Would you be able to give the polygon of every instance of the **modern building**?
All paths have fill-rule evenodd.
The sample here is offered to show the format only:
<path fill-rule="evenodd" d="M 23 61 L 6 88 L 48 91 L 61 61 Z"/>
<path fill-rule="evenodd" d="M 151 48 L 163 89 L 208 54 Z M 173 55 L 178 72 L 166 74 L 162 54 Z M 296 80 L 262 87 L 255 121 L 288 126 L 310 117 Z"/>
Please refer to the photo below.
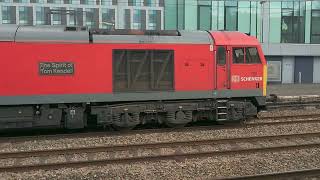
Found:
<path fill-rule="evenodd" d="M 163 29 L 172 30 L 176 29 L 197 30 L 218 30 L 239 31 L 244 32 L 257 37 L 262 44 L 269 66 L 269 74 L 268 79 L 270 83 L 320 83 L 320 0 L 254 0 L 250 1 L 242 0 L 0 0 L 0 24 L 45 25 L 74 25 L 103 28 L 130 29 L 145 29 L 156 30 Z"/>

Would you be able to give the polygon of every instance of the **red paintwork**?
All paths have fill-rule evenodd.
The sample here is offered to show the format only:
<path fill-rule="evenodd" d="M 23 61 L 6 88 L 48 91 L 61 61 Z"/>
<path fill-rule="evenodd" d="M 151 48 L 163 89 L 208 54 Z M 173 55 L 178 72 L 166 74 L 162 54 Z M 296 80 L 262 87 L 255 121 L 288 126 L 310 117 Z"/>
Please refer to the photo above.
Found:
<path fill-rule="evenodd" d="M 173 49 L 175 56 L 175 83 L 175 91 L 208 91 L 216 89 L 216 85 L 220 89 L 226 89 L 222 86 L 227 79 L 227 73 L 223 76 L 219 77 L 220 71 L 224 69 L 216 68 L 214 57 L 214 52 L 210 50 L 210 45 L 206 45 L 179 44 L 175 45 L 171 44 L 57 44 L 40 42 L 26 43 L 0 42 L 0 65 L 1 69 L 0 74 L 0 96 L 29 95 L 66 94 L 89 94 L 112 93 L 112 49 Z M 256 39 L 237 32 L 212 32 L 216 45 L 225 45 L 231 48 L 232 46 L 245 44 L 247 46 L 258 46 L 259 52 L 262 56 L 262 64 L 256 65 L 236 65 L 230 64 L 231 70 L 230 75 L 250 76 L 255 75 L 262 76 L 263 66 L 265 60 L 259 44 Z M 38 67 L 38 62 L 51 62 L 57 62 L 62 61 L 75 63 L 75 74 L 63 76 L 39 76 Z M 257 87 L 254 82 L 247 82 L 243 83 L 230 83 L 230 89 L 253 89 Z M 217 71 L 219 81 L 215 83 Z M 262 89 L 262 81 L 260 87 Z"/>
<path fill-rule="evenodd" d="M 230 53 L 226 55 L 227 57 L 227 64 L 224 66 L 218 65 L 216 70 L 217 74 L 217 84 L 216 89 L 232 89 L 236 90 L 241 89 L 258 89 L 263 89 L 263 67 L 266 63 L 266 61 L 261 48 L 260 44 L 256 38 L 247 35 L 239 32 L 227 32 L 219 31 L 217 32 L 211 32 L 211 34 L 214 39 L 215 46 L 225 46 Z M 260 56 L 261 64 L 232 64 L 232 47 L 256 47 Z M 262 77 L 261 81 L 240 81 L 244 77 Z M 231 80 L 233 76 L 237 76 L 241 79 L 239 82 Z M 230 71 L 229 73 L 227 66 L 230 65 Z M 230 78 L 228 80 L 228 72 Z"/>
<path fill-rule="evenodd" d="M 0 65 L 2 69 L 0 72 L 0 76 L 5 78 L 0 78 L 0 96 L 21 95 L 69 94 L 84 94 L 107 93 L 112 93 L 112 49 L 175 49 L 175 91 L 185 91 L 210 90 L 213 86 L 213 76 L 209 76 L 213 73 L 213 61 L 210 61 L 213 57 L 209 50 L 209 45 L 170 45 L 148 44 L 143 45 L 139 44 L 122 45 L 120 44 L 55 44 L 33 43 L 0 43 L 1 57 Z M 51 62 L 67 61 L 75 63 L 75 74 L 72 76 L 68 75 L 64 76 L 39 76 L 38 65 L 40 61 Z"/>

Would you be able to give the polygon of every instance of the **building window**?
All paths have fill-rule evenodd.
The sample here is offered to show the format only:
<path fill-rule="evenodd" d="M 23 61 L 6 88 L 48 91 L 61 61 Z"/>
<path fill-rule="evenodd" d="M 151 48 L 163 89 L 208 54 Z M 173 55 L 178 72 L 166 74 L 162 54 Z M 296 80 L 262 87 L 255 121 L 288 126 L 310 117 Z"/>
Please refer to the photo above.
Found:
<path fill-rule="evenodd" d="M 115 27 L 115 9 L 104 9 L 106 8 L 102 9 L 102 28 L 107 29 L 114 29 Z"/>
<path fill-rule="evenodd" d="M 141 10 L 136 10 L 136 8 L 133 12 L 133 20 L 132 29 L 140 29 L 142 28 L 141 23 L 141 16 L 142 18 L 141 14 Z"/>
<path fill-rule="evenodd" d="M 140 3 L 142 2 L 139 2 L 143 0 L 128 0 L 128 6 L 140 6 Z"/>
<path fill-rule="evenodd" d="M 198 3 L 198 25 L 197 29 L 204 30 L 210 30 L 211 28 L 212 10 L 211 5 L 212 7 L 212 1 L 204 0 L 199 0 Z"/>
<path fill-rule="evenodd" d="M 96 5 L 96 1 L 94 0 L 80 0 L 80 4 L 91 5 Z"/>
<path fill-rule="evenodd" d="M 108 6 L 113 5 L 117 5 L 117 0 L 111 0 L 113 1 L 109 0 L 101 0 L 101 4 L 104 5 L 110 5 Z"/>
<path fill-rule="evenodd" d="M 45 8 L 43 7 L 36 7 L 36 25 L 42 25 L 46 24 L 46 17 L 47 17 L 45 12 Z"/>
<path fill-rule="evenodd" d="M 96 27 L 97 26 L 95 16 L 96 18 L 96 12 L 94 8 L 87 8 L 85 9 L 86 19 L 86 26 L 90 28 Z"/>
<path fill-rule="evenodd" d="M 160 19 L 159 17 L 161 12 L 158 10 L 149 10 L 149 18 L 148 29 L 153 30 L 159 30 L 161 29 L 159 25 L 158 24 L 162 22 L 158 22 L 161 20 Z"/>
<path fill-rule="evenodd" d="M 320 2 L 312 2 L 311 19 L 311 37 L 310 42 L 313 43 L 320 43 Z"/>
<path fill-rule="evenodd" d="M 141 29 L 141 10 L 134 10 L 133 13 L 133 22 L 132 29 Z"/>
<path fill-rule="evenodd" d="M 13 0 L 14 3 L 29 3 L 29 0 Z"/>
<path fill-rule="evenodd" d="M 144 7 L 145 6 L 149 6 L 147 7 L 156 6 L 156 1 L 154 0 L 143 0 Z"/>
<path fill-rule="evenodd" d="M 184 23 L 185 17 L 185 2 L 188 2 L 185 0 L 167 0 L 165 1 L 164 2 L 165 10 L 164 14 L 165 18 L 165 29 L 168 30 L 174 30 L 178 29 L 180 30 L 185 28 L 185 21 Z"/>
<path fill-rule="evenodd" d="M 61 13 L 58 12 L 61 12 L 61 8 L 52 8 L 52 10 L 59 10 L 57 11 L 56 12 L 52 14 L 52 25 L 61 25 L 62 24 L 61 21 L 62 23 L 61 19 L 62 19 Z"/>
<path fill-rule="evenodd" d="M 124 15 L 125 29 L 131 29 L 131 16 L 130 9 L 125 9 Z"/>
<path fill-rule="evenodd" d="M 22 25 L 31 25 L 32 23 L 32 16 L 33 18 L 32 14 L 33 16 L 32 12 L 32 8 L 30 7 L 19 7 L 19 24 Z"/>
<path fill-rule="evenodd" d="M 239 28 L 237 26 L 238 24 L 238 9 L 237 11 L 238 6 L 238 2 L 236 1 L 225 1 L 225 18 L 224 29 L 230 31 L 235 31 Z"/>
<path fill-rule="evenodd" d="M 14 6 L 2 6 L 1 10 L 2 12 L 2 24 L 15 24 L 16 22 L 16 7 Z"/>
<path fill-rule="evenodd" d="M 77 18 L 76 20 L 77 16 L 76 17 L 77 13 L 77 12 L 75 8 L 69 8 L 68 15 L 69 20 L 68 23 L 69 26 L 76 26 L 76 24 Z"/>
<path fill-rule="evenodd" d="M 47 0 L 47 3 L 56 4 L 62 4 L 62 0 Z"/>
<path fill-rule="evenodd" d="M 304 38 L 305 34 L 304 33 L 305 23 L 304 18 L 305 6 L 305 2 L 282 2 L 281 9 L 281 42 L 284 43 L 304 43 Z"/>

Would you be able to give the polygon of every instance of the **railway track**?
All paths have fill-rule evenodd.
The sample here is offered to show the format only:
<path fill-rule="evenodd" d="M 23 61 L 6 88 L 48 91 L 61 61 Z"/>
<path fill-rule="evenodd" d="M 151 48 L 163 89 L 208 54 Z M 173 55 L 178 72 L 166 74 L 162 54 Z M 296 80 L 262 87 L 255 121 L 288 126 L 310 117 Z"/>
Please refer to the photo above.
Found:
<path fill-rule="evenodd" d="M 290 115 L 278 117 L 269 117 L 253 118 L 249 119 L 243 123 L 239 124 L 235 123 L 225 124 L 213 126 L 196 126 L 192 127 L 172 128 L 150 129 L 135 130 L 125 131 L 112 131 L 82 132 L 62 134 L 44 135 L 32 136 L 34 135 L 28 136 L 6 137 L 0 137 L 0 143 L 16 142 L 20 142 L 34 140 L 53 140 L 67 138 L 75 138 L 94 137 L 117 136 L 133 135 L 136 134 L 147 135 L 153 133 L 161 133 L 184 132 L 194 132 L 204 130 L 218 130 L 238 128 L 249 127 L 254 127 L 266 125 L 297 124 L 301 124 L 315 122 L 313 123 L 320 122 L 320 114 L 306 114 L 308 115 L 290 116 Z"/>
<path fill-rule="evenodd" d="M 246 176 L 232 177 L 228 177 L 222 178 L 220 179 L 231 180 L 258 180 L 265 179 L 263 180 L 287 179 L 300 179 L 317 178 L 317 180 L 320 176 L 320 168 L 317 168 L 313 169 L 306 169 L 293 171 L 281 172 L 272 173 L 264 174 L 252 175 Z"/>
<path fill-rule="evenodd" d="M 113 163 L 127 163 L 149 161 L 174 160 L 182 161 L 187 158 L 197 158 L 224 155 L 230 155 L 248 153 L 282 151 L 297 149 L 313 148 L 320 147 L 320 132 L 315 133 L 310 133 L 283 135 L 267 136 L 238 138 L 222 139 L 179 142 L 171 142 L 151 143 L 122 146 L 108 146 L 77 148 L 56 149 L 37 151 L 32 151 L 5 153 L 0 153 L 0 172 L 18 172 L 44 169 L 49 170 L 63 168 L 85 167 L 91 165 L 103 165 Z"/>

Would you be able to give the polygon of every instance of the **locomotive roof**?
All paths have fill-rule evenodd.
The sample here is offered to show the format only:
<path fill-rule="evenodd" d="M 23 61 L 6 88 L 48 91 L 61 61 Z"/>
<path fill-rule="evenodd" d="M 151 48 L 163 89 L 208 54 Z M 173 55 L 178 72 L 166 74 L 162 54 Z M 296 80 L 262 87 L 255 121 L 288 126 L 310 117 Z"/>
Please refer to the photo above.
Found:
<path fill-rule="evenodd" d="M 89 31 L 85 29 L 76 27 L 50 26 L 28 26 L 6 25 L 0 25 L 0 41 L 29 42 L 44 42 L 79 43 L 133 43 L 139 44 L 144 43 L 181 44 L 211 44 L 215 43 L 217 45 L 243 45 L 244 41 L 248 45 L 258 45 L 259 43 L 255 38 L 239 32 L 216 31 L 210 32 L 211 36 L 207 31 L 156 31 L 118 30 L 114 31 L 95 29 Z"/>
<path fill-rule="evenodd" d="M 259 44 L 258 40 L 254 37 L 253 36 L 249 36 L 243 33 L 234 31 L 213 31 L 209 33 L 211 33 L 214 39 L 215 43 L 215 45 L 236 45 L 243 46 L 244 44 L 247 45 L 255 46 L 259 45 Z"/>

